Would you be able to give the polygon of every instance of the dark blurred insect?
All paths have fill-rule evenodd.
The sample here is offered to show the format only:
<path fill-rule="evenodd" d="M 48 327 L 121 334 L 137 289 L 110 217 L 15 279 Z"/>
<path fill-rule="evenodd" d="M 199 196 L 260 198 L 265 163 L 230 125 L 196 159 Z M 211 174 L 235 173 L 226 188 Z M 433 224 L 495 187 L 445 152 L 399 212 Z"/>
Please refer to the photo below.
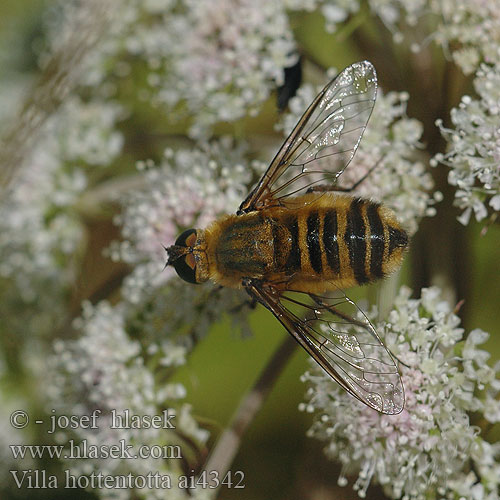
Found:
<path fill-rule="evenodd" d="M 169 257 L 167 265 L 173 265 L 180 277 L 191 283 L 201 283 L 210 280 L 223 286 L 245 289 L 251 297 L 269 309 L 296 340 L 334 380 L 359 400 L 382 413 L 397 415 L 404 407 L 404 391 L 395 359 L 384 345 L 368 318 L 340 289 L 378 280 L 400 267 L 409 238 L 391 210 L 375 202 L 346 194 L 357 186 L 366 175 L 349 188 L 337 186 L 337 180 L 354 156 L 375 103 L 377 88 L 376 72 L 371 63 L 366 61 L 353 64 L 345 69 L 322 90 L 302 116 L 260 180 L 240 206 L 237 214 L 224 216 L 204 230 L 188 229 L 167 250 Z"/>
<path fill-rule="evenodd" d="M 290 99 L 295 96 L 297 91 L 301 84 L 302 80 L 302 59 L 299 55 L 297 62 L 293 65 L 284 69 L 284 83 L 277 90 L 277 106 L 279 111 L 283 112 L 287 106 Z"/>

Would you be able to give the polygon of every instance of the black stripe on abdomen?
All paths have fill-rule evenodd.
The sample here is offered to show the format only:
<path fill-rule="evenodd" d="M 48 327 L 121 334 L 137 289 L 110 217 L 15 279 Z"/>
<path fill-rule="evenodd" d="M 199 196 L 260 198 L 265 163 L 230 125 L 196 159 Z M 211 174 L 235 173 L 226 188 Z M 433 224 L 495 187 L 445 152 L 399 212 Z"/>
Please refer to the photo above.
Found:
<path fill-rule="evenodd" d="M 299 242 L 299 229 L 297 217 L 298 216 L 294 215 L 287 220 L 286 225 L 290 235 L 291 241 L 290 252 L 287 260 L 285 264 L 285 270 L 290 274 L 300 270 L 301 266 L 301 256 Z"/>
<path fill-rule="evenodd" d="M 337 218 L 337 214 L 335 210 L 328 210 L 324 216 L 323 237 L 323 241 L 328 265 L 333 272 L 340 275 L 340 264 L 338 238 L 337 233 L 338 229 Z"/>
<path fill-rule="evenodd" d="M 319 275 L 322 271 L 322 262 L 320 238 L 320 221 L 318 212 L 311 212 L 307 219 L 307 235 L 306 239 L 310 262 L 314 271 Z"/>
<path fill-rule="evenodd" d="M 366 239 L 365 224 L 362 216 L 361 209 L 363 201 L 359 199 L 354 199 L 347 213 L 347 225 L 344 237 L 348 248 L 351 266 L 356 280 L 360 285 L 369 281 L 365 270 L 366 248 Z"/>
<path fill-rule="evenodd" d="M 384 227 L 378 211 L 378 205 L 374 204 L 369 204 L 367 210 L 368 221 L 370 228 L 370 245 L 371 249 L 370 258 L 370 273 L 373 279 L 381 278 L 384 275 L 382 267 L 384 254 L 384 247 L 385 243 L 384 236 Z"/>

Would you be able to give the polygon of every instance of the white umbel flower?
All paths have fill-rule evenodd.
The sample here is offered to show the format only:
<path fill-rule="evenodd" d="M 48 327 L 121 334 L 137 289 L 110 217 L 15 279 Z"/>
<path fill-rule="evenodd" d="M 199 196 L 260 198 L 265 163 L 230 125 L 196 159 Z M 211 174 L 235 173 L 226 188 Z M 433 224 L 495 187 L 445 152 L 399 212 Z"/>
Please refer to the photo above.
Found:
<path fill-rule="evenodd" d="M 448 153 L 436 155 L 435 162 L 439 162 L 450 167 L 448 182 L 456 187 L 455 204 L 463 211 L 458 220 L 463 224 L 467 225 L 473 212 L 476 220 L 481 221 L 491 213 L 500 212 L 500 63 L 494 66 L 482 65 L 475 78 L 474 85 L 479 98 L 475 99 L 464 95 L 459 106 L 451 110 L 451 119 L 455 129 L 445 128 L 439 120 L 437 124 L 448 144 Z"/>
<path fill-rule="evenodd" d="M 366 496 L 367 488 L 372 481 L 380 483 L 389 498 L 411 500 L 473 498 L 496 499 L 500 482 L 500 450 L 497 445 L 491 445 L 481 437 L 479 428 L 472 424 L 470 415 L 473 411 L 493 423 L 499 421 L 500 403 L 498 399 L 500 385 L 496 379 L 500 366 L 492 368 L 485 364 L 490 354 L 476 347 L 487 339 L 488 334 L 475 329 L 464 341 L 459 319 L 442 298 L 442 292 L 437 288 L 423 289 L 420 300 L 410 299 L 411 291 L 404 286 L 400 291 L 387 322 L 378 324 L 378 329 L 390 350 L 408 367 L 400 365 L 407 400 L 403 412 L 393 416 L 379 414 L 345 393 L 321 369 L 313 369 L 302 377 L 310 384 L 307 394 L 307 402 L 301 408 L 316 414 L 309 435 L 324 441 L 326 456 L 342 463 L 341 484 L 346 484 L 345 475 L 358 474 L 354 487 L 362 498 Z M 477 495 L 478 483 L 483 493 Z"/>
<path fill-rule="evenodd" d="M 181 384 L 165 381 L 163 375 L 169 367 L 174 368 L 183 362 L 185 352 L 169 342 L 159 345 L 155 353 L 151 343 L 146 353 L 141 343 L 130 338 L 129 309 L 122 304 L 114 307 L 105 301 L 95 306 L 84 304 L 83 316 L 74 322 L 82 334 L 76 340 L 56 341 L 54 355 L 50 362 L 50 383 L 46 385 L 47 402 L 50 408 L 56 408 L 58 414 L 79 415 L 90 415 L 96 407 L 100 412 L 97 429 L 93 429 L 82 426 L 70 431 L 61 431 L 54 437 L 61 443 L 67 443 L 71 438 L 78 442 L 85 441 L 87 446 L 118 445 L 122 439 L 130 447 L 130 454 L 138 454 L 143 447 L 179 446 L 181 457 L 187 457 L 192 447 L 203 446 L 209 437 L 208 432 L 199 426 L 191 413 L 191 406 L 184 403 L 185 389 Z M 146 456 L 141 454 L 138 459 L 131 460 L 124 456 L 109 458 L 90 456 L 80 460 L 67 460 L 73 475 L 83 477 L 99 471 L 105 476 L 127 475 L 145 476 L 156 471 L 163 476 L 171 476 L 173 488 L 168 490 L 168 497 L 181 500 L 189 498 L 187 491 L 177 488 L 179 475 L 183 473 L 183 462 L 181 458 L 159 459 L 152 453 Z M 112 427 L 111 411 L 123 416 L 128 409 L 129 415 L 154 417 L 166 411 L 175 417 L 169 422 L 174 426 L 150 426 Z M 157 487 L 133 489 L 135 497 L 151 500 L 165 498 L 165 489 Z M 100 492 L 101 498 L 130 498 L 131 490 L 107 490 Z"/>

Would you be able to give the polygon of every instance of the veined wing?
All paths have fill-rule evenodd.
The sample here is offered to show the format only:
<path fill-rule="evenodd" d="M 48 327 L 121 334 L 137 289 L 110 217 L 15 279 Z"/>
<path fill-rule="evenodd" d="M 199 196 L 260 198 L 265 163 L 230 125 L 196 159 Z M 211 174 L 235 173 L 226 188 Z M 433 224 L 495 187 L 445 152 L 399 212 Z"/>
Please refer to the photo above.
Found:
<path fill-rule="evenodd" d="M 399 414 L 404 406 L 404 390 L 395 360 L 383 343 L 371 323 L 361 310 L 344 293 L 339 297 L 327 297 L 312 295 L 301 292 L 282 292 L 268 284 L 251 283 L 247 287 L 248 292 L 269 309 L 297 341 L 330 376 L 352 395 L 370 407 L 384 414 Z M 298 310 L 297 314 L 292 309 Z"/>
<path fill-rule="evenodd" d="M 353 64 L 342 71 L 322 90 L 308 108 L 284 143 L 267 170 L 256 186 L 240 206 L 239 213 L 244 213 L 264 207 L 279 204 L 279 200 L 298 193 L 312 186 L 320 184 L 334 184 L 354 156 L 372 111 L 375 102 L 377 89 L 377 79 L 375 69 L 369 61 L 361 61 Z"/>

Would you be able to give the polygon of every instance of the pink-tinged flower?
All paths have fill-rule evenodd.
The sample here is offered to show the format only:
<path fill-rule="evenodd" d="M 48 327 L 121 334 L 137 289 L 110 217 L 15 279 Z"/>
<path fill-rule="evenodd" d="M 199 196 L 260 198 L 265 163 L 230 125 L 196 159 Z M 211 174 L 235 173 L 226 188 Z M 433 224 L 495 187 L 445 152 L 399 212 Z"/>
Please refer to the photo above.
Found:
<path fill-rule="evenodd" d="M 232 121 L 242 117 L 248 112 L 254 113 L 275 87 L 283 82 L 284 68 L 293 64 L 296 60 L 295 47 L 287 16 L 280 2 L 268 2 L 264 0 L 240 0 L 236 2 L 227 0 L 185 0 L 181 5 L 180 13 L 169 17 L 164 28 L 171 40 L 166 44 L 171 52 L 165 56 L 171 61 L 166 68 L 168 72 L 159 73 L 158 86 L 159 100 L 172 104 L 184 101 L 194 121 L 190 133 L 198 137 L 204 135 L 211 126 L 219 121 Z"/>
<path fill-rule="evenodd" d="M 186 392 L 182 384 L 165 381 L 165 369 L 184 363 L 185 350 L 169 342 L 152 342 L 145 350 L 138 340 L 130 339 L 133 311 L 123 303 L 114 307 L 104 301 L 95 306 L 85 303 L 82 316 L 76 320 L 74 325 L 81 333 L 77 339 L 55 342 L 55 354 L 49 361 L 49 370 L 50 383 L 44 385 L 48 410 L 56 409 L 58 415 L 91 415 L 97 408 L 99 412 L 97 429 L 84 426 L 73 429 L 59 430 L 54 437 L 59 443 L 66 444 L 71 438 L 77 443 L 85 442 L 88 449 L 117 445 L 123 439 L 132 455 L 138 454 L 140 447 L 180 446 L 181 457 L 191 447 L 204 445 L 209 437 L 209 432 L 200 427 L 192 415 L 191 406 L 183 402 Z M 178 476 L 183 474 L 181 460 L 174 457 L 161 459 L 146 455 L 136 460 L 129 460 L 126 455 L 112 458 L 90 455 L 78 460 L 65 457 L 73 475 L 80 476 L 99 472 L 109 477 L 120 474 L 145 475 L 155 471 L 172 477 L 172 497 L 181 500 L 190 498 L 186 490 L 178 488 Z M 129 414 L 131 423 L 133 417 L 164 415 L 165 410 L 171 417 L 168 426 L 146 425 L 125 425 L 125 412 Z M 143 488 L 139 487 L 125 489 L 127 499 L 132 492 L 138 499 L 164 498 L 165 490 L 157 486 Z M 115 416 L 122 416 L 122 428 L 116 417 L 113 422 L 113 411 Z M 164 339 L 168 332 L 163 331 Z"/>
<path fill-rule="evenodd" d="M 458 318 L 443 299 L 438 288 L 423 289 L 421 299 L 410 299 L 410 290 L 402 287 L 386 322 L 377 325 L 388 347 L 406 366 L 400 365 L 406 398 L 405 407 L 400 414 L 392 416 L 379 414 L 345 393 L 319 368 L 314 368 L 302 377 L 310 384 L 302 409 L 317 415 L 308 434 L 324 442 L 326 455 L 343 466 L 339 484 L 347 484 L 346 476 L 359 474 L 353 486 L 363 498 L 371 482 L 380 483 L 389 498 L 415 500 L 432 498 L 437 491 L 441 498 L 494 498 L 500 484 L 500 450 L 483 440 L 479 429 L 470 423 L 471 412 L 480 414 L 491 423 L 498 422 L 500 385 L 496 379 L 500 366 L 491 369 L 486 363 L 490 355 L 477 347 L 489 337 L 485 332 L 474 330 L 464 341 Z M 482 496 L 474 496 L 477 482 L 483 486 Z"/>
<path fill-rule="evenodd" d="M 116 91 L 114 83 L 127 76 L 135 63 L 146 73 L 145 83 L 138 96 L 154 106 L 164 105 L 177 117 L 181 116 L 190 118 L 190 134 L 198 138 L 207 135 L 214 123 L 238 120 L 248 113 L 256 114 L 260 106 L 284 80 L 284 69 L 297 61 L 296 46 L 284 6 L 281 1 L 251 0 L 180 0 L 150 1 L 126 0 L 117 4 L 109 18 L 106 31 L 85 65 L 82 82 L 92 88 L 106 85 L 107 93 Z M 52 48 L 59 47 L 67 35 L 64 25 L 66 17 L 76 18 L 87 10 L 64 6 L 61 10 L 65 14 L 54 20 L 50 38 Z"/>

